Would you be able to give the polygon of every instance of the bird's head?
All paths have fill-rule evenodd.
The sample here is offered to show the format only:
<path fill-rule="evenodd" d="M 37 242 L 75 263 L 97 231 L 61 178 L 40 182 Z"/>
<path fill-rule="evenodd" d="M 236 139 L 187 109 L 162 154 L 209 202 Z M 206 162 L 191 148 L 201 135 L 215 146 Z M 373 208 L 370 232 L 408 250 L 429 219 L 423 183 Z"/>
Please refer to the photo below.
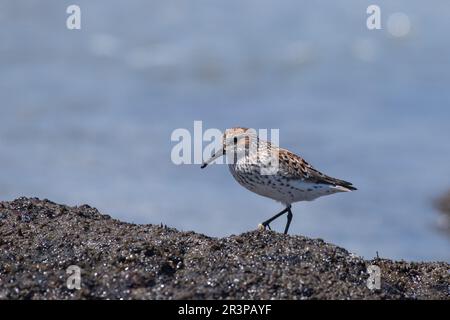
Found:
<path fill-rule="evenodd" d="M 204 168 L 218 158 L 232 151 L 236 155 L 245 151 L 249 149 L 249 145 L 254 141 L 256 141 L 257 137 L 256 131 L 253 129 L 244 128 L 240 127 L 235 128 L 227 129 L 222 137 L 222 147 L 211 155 L 211 156 L 208 160 L 204 161 L 201 167 L 202 169 Z"/>

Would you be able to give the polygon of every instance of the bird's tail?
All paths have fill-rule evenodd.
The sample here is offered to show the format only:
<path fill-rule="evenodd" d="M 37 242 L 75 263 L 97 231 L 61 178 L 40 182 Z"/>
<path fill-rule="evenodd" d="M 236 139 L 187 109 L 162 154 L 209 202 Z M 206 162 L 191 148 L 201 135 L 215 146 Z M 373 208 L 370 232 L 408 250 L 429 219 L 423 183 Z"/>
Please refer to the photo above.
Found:
<path fill-rule="evenodd" d="M 350 182 L 338 179 L 333 178 L 333 183 L 334 183 L 336 188 L 344 192 L 349 192 L 357 190 L 357 188 L 353 186 L 354 185 Z"/>

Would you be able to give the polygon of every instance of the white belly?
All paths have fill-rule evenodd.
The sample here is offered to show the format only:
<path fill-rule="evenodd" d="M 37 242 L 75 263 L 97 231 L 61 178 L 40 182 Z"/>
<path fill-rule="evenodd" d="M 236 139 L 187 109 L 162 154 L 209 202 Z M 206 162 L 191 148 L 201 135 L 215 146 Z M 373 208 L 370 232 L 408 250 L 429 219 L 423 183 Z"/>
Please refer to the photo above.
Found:
<path fill-rule="evenodd" d="M 315 184 L 301 181 L 301 180 L 290 179 L 276 175 L 261 175 L 260 171 L 257 167 L 251 168 L 247 166 L 244 168 L 238 164 L 236 165 L 229 165 L 230 172 L 240 185 L 255 193 L 275 200 L 287 205 L 295 202 L 304 201 L 310 201 L 322 196 L 331 194 L 341 191 L 333 186 L 324 184 Z"/>

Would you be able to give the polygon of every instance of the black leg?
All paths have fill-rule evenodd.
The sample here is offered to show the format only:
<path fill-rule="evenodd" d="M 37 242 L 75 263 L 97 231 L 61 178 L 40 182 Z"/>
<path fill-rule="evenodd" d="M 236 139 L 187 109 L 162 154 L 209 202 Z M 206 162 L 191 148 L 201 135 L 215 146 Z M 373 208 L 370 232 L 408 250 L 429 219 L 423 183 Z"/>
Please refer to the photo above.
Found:
<path fill-rule="evenodd" d="M 287 224 L 286 223 L 284 234 L 287 234 L 289 229 L 292 218 L 293 214 L 292 216 L 291 208 L 289 207 L 288 207 Z"/>
<path fill-rule="evenodd" d="M 268 230 L 271 230 L 270 225 L 270 223 L 282 215 L 287 212 L 290 212 L 290 206 L 287 207 L 277 214 L 269 219 L 263 222 L 262 224 L 266 229 L 266 227 L 270 229 Z"/>

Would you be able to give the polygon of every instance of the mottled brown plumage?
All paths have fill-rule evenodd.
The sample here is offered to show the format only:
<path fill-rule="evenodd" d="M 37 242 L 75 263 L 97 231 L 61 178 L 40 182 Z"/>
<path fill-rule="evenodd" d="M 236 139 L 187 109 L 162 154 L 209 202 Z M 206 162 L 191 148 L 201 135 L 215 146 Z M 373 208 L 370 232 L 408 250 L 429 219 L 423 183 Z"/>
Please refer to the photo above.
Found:
<path fill-rule="evenodd" d="M 358 190 L 352 186 L 352 183 L 342 180 L 331 177 L 324 174 L 319 171 L 312 166 L 301 157 L 285 149 L 279 148 L 279 152 L 280 174 L 286 177 L 297 179 L 316 184 L 328 184 L 334 186 L 340 186 L 347 189 L 352 190 Z"/>

